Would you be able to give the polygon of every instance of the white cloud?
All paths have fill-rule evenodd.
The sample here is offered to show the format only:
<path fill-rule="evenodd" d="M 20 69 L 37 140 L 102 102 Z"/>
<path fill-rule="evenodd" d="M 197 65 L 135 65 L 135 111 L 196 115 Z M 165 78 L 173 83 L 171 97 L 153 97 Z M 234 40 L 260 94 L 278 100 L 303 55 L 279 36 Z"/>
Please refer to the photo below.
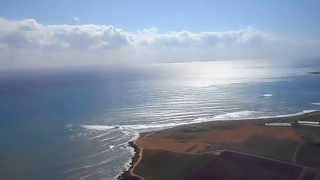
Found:
<path fill-rule="evenodd" d="M 59 65 L 88 64 L 100 64 L 117 63 L 121 62 L 128 63 L 171 61 L 175 62 L 180 61 L 214 60 L 217 59 L 257 59 L 317 57 L 319 55 L 316 49 L 320 46 L 318 42 L 298 42 L 277 37 L 274 35 L 255 28 L 250 27 L 234 31 L 216 32 L 196 32 L 185 31 L 160 33 L 156 28 L 151 28 L 133 32 L 128 31 L 109 25 L 95 25 L 91 24 L 83 25 L 44 25 L 39 23 L 33 19 L 28 19 L 16 21 L 0 18 L 0 65 L 12 66 Z M 74 17 L 75 21 L 81 20 L 78 18 Z"/>
<path fill-rule="evenodd" d="M 80 18 L 75 16 L 75 17 L 72 18 L 74 22 L 79 23 L 80 22 Z"/>

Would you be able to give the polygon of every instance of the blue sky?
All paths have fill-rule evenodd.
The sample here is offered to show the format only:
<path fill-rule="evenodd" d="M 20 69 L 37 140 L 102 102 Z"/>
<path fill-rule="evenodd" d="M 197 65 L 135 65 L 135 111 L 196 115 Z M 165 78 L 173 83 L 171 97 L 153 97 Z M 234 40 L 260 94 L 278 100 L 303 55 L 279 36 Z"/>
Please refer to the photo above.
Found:
<path fill-rule="evenodd" d="M 202 59 L 258 58 L 271 59 L 292 58 L 297 59 L 318 57 L 317 49 L 320 42 L 319 38 L 320 34 L 320 10 L 320 0 L 271 0 L 261 1 L 245 0 L 237 1 L 225 0 L 221 1 L 209 0 L 192 1 L 188 0 L 164 0 L 160 1 L 146 0 L 57 0 L 53 1 L 45 0 L 1 0 L 0 17 L 2 21 L 0 28 L 4 37 L 0 38 L 0 50 L 5 51 L 0 58 L 7 62 L 2 64 L 10 65 L 12 61 L 19 65 L 21 57 L 29 57 L 29 59 L 37 59 L 45 56 L 35 51 L 35 47 L 44 48 L 53 58 L 53 55 L 72 63 L 69 59 L 82 57 L 81 52 L 85 50 L 94 54 L 99 54 L 107 57 L 104 61 L 132 59 L 124 55 L 129 53 L 134 54 L 136 59 L 143 57 L 155 60 L 182 59 L 189 56 L 193 61 L 198 57 Z M 9 56 L 12 51 L 24 55 L 12 57 Z M 89 59 L 99 59 L 98 57 L 90 56 Z M 285 54 L 296 52 L 289 57 Z M 192 54 L 184 55 L 188 52 L 193 52 Z M 209 49 L 203 51 L 204 46 Z M 95 51 L 100 48 L 99 52 L 90 52 Z M 93 24 L 88 28 L 87 24 Z"/>
<path fill-rule="evenodd" d="M 0 16 L 17 19 L 29 18 L 33 18 L 44 24 L 65 24 L 73 23 L 73 17 L 78 17 L 82 23 L 105 24 L 109 24 L 129 30 L 134 30 L 152 27 L 156 27 L 163 31 L 178 31 L 182 30 L 197 31 L 222 31 L 241 28 L 248 26 L 255 26 L 270 31 L 286 33 L 291 33 L 303 35 L 318 33 L 320 29 L 320 23 L 317 22 L 320 18 L 320 1 L 314 0 L 273 0 L 263 1 L 243 0 L 239 1 L 223 0 L 218 1 L 214 0 L 200 0 L 196 1 L 186 0 L 164 0 L 160 1 L 150 0 L 139 0 L 135 1 L 131 0 L 126 1 L 122 0 L 53 0 L 2 0 L 0 8 Z"/>

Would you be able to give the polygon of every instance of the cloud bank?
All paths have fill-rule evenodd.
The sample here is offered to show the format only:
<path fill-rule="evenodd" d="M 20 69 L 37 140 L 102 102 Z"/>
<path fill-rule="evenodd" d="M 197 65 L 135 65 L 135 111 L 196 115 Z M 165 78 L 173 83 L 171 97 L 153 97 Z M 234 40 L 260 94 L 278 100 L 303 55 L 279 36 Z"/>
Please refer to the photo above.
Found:
<path fill-rule="evenodd" d="M 315 58 L 319 57 L 318 48 L 320 47 L 318 41 L 296 41 L 292 39 L 283 38 L 256 28 L 249 27 L 237 30 L 220 32 L 192 32 L 188 31 L 168 32 L 160 32 L 155 28 L 145 29 L 132 32 L 109 25 L 96 25 L 92 24 L 82 25 L 45 25 L 40 23 L 33 19 L 15 20 L 9 20 L 4 18 L 0 18 L 0 65 L 4 67 L 21 66 L 54 66 L 77 65 L 101 65 L 123 63 L 127 64 L 163 62 L 176 62 L 239 59 L 296 59 Z"/>

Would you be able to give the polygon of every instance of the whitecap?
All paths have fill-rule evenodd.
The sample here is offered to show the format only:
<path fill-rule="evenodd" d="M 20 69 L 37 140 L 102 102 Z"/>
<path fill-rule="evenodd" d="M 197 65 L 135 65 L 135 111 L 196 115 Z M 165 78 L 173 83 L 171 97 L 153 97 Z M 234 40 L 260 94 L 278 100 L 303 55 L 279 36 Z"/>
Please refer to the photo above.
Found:
<path fill-rule="evenodd" d="M 303 111 L 295 113 L 279 115 L 263 116 L 261 112 L 255 111 L 241 111 L 229 113 L 224 114 L 213 117 L 214 120 L 242 120 L 261 119 L 266 119 L 275 118 L 292 117 L 302 115 L 315 112 L 317 112 L 320 110 L 303 110 Z"/>
<path fill-rule="evenodd" d="M 313 105 L 320 106 L 320 102 L 313 102 L 315 103 L 310 103 Z"/>
<path fill-rule="evenodd" d="M 263 94 L 263 97 L 272 97 L 274 95 L 270 94 Z"/>
<path fill-rule="evenodd" d="M 179 126 L 184 125 L 200 123 L 205 122 L 215 121 L 234 120 L 240 120 L 261 119 L 278 118 L 285 117 L 289 117 L 301 115 L 318 111 L 319 110 L 304 110 L 300 112 L 296 113 L 280 115 L 264 116 L 264 112 L 244 110 L 246 111 L 239 111 L 228 113 L 223 114 L 212 117 L 206 118 L 197 118 L 191 121 L 180 122 L 162 123 L 157 124 L 153 123 L 145 124 L 121 125 L 108 126 L 98 125 L 80 125 L 83 127 L 87 129 L 101 130 L 105 130 L 112 129 L 116 128 L 126 135 L 130 135 L 133 137 L 132 140 L 137 139 L 138 135 L 139 137 L 139 132 L 144 132 L 163 129 Z"/>
<path fill-rule="evenodd" d="M 317 112 L 320 110 L 303 110 L 303 111 L 295 113 L 282 115 L 270 116 L 263 116 L 259 117 L 259 119 L 264 118 L 262 119 L 271 118 L 275 118 L 290 117 L 298 116 L 302 115 L 315 112 Z"/>
<path fill-rule="evenodd" d="M 64 126 L 67 128 L 72 128 L 73 126 L 73 124 L 68 124 Z"/>
<path fill-rule="evenodd" d="M 113 129 L 116 127 L 114 126 L 100 125 L 81 125 L 81 127 L 86 129 L 93 130 L 106 130 Z"/>
<path fill-rule="evenodd" d="M 259 113 L 260 115 L 260 112 L 256 111 L 250 111 L 246 110 L 244 111 L 240 111 L 228 113 L 220 115 L 215 116 L 211 119 L 216 120 L 236 120 L 241 119 L 256 118 Z"/>

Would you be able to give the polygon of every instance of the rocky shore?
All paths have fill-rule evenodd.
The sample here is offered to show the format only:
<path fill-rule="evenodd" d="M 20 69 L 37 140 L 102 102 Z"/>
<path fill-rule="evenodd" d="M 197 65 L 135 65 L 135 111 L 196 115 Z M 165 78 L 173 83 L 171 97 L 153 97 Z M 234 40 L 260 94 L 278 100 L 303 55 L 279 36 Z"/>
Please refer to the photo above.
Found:
<path fill-rule="evenodd" d="M 125 171 L 116 179 L 121 180 L 140 180 L 142 179 L 138 177 L 133 174 L 132 175 L 132 171 L 136 163 L 139 159 L 141 154 L 140 149 L 135 143 L 134 141 L 130 141 L 128 145 L 134 149 L 134 155 L 131 160 L 130 164 L 130 168 L 126 171 Z"/>

